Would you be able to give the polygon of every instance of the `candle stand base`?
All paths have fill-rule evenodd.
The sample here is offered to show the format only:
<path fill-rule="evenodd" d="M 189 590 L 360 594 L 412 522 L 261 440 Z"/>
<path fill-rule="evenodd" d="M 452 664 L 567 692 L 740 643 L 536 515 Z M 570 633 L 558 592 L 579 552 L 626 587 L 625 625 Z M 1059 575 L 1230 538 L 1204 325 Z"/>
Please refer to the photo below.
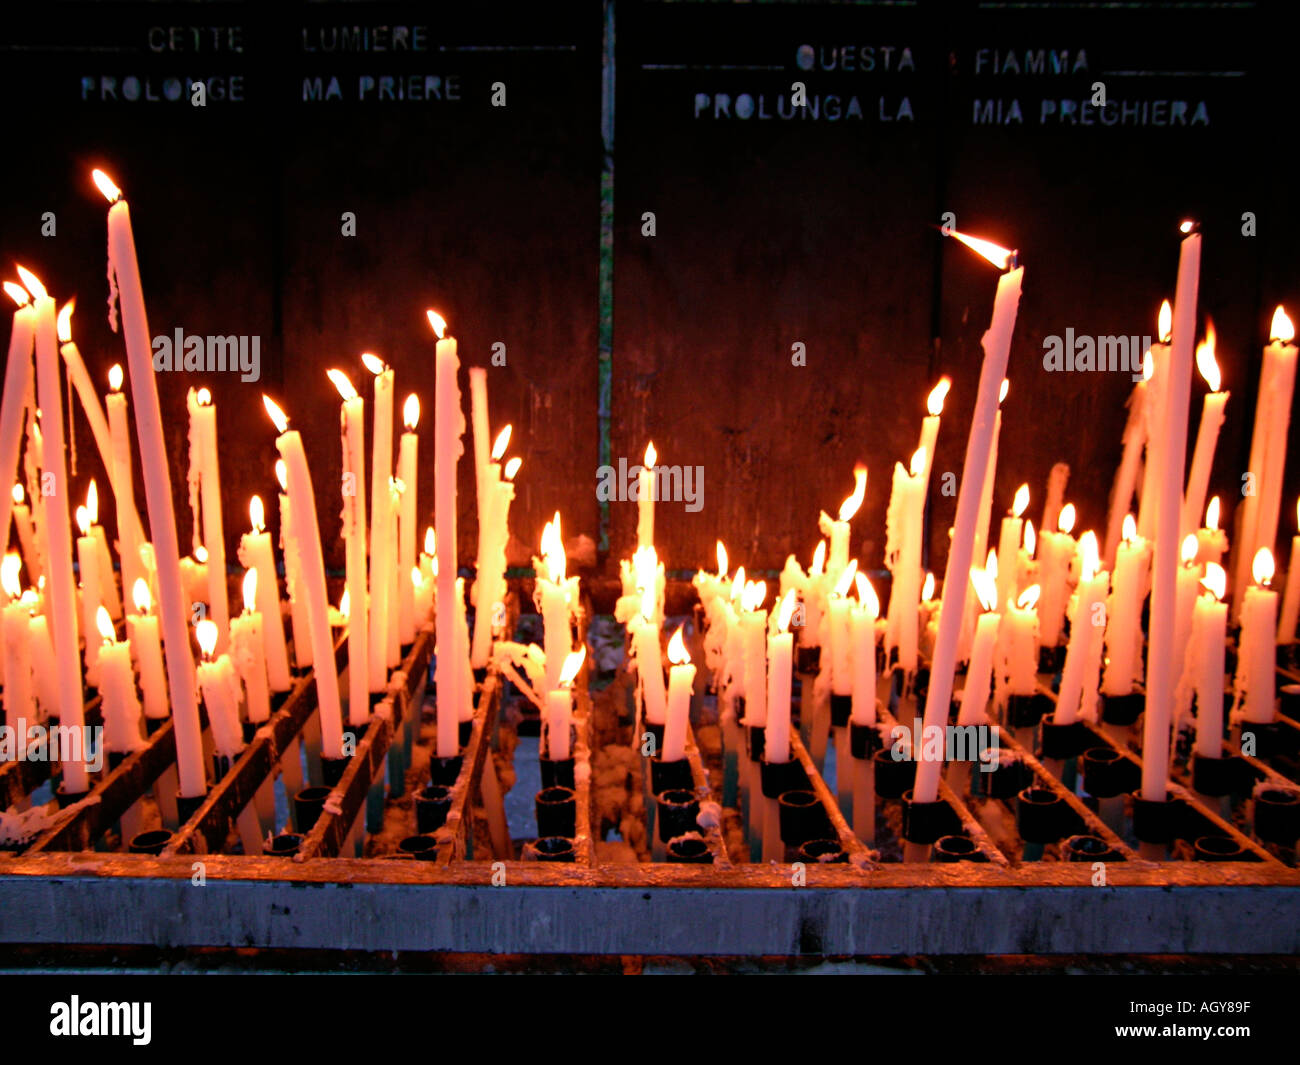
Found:
<path fill-rule="evenodd" d="M 1294 847 L 1300 838 L 1300 788 L 1267 787 L 1261 789 L 1255 794 L 1253 804 L 1253 816 L 1256 835 L 1265 842 L 1286 847 Z"/>
<path fill-rule="evenodd" d="M 942 837 L 959 834 L 962 830 L 961 819 L 946 801 L 921 802 L 914 799 L 913 792 L 909 789 L 902 795 L 903 811 L 903 839 L 910 843 L 929 845 Z"/>
<path fill-rule="evenodd" d="M 987 862 L 987 857 L 969 837 L 954 834 L 943 836 L 933 842 L 932 861 L 942 863 L 953 863 L 962 861 Z"/>
<path fill-rule="evenodd" d="M 171 832 L 166 830 L 152 830 L 137 834 L 131 838 L 127 848 L 131 854 L 143 854 L 158 856 L 171 840 L 173 836 Z"/>
<path fill-rule="evenodd" d="M 1008 697 L 1004 722 L 1009 729 L 1031 729 L 1036 728 L 1045 715 L 1051 711 L 1053 706 L 1051 698 L 1042 692 L 1028 695 L 1012 695 Z"/>
<path fill-rule="evenodd" d="M 799 846 L 797 852 L 798 860 L 808 864 L 847 864 L 850 856 L 838 839 L 826 838 L 818 839 L 809 839 Z"/>
<path fill-rule="evenodd" d="M 573 838 L 576 833 L 576 795 L 574 789 L 559 786 L 542 789 L 535 797 L 535 812 L 539 836 L 544 837 L 560 837 Z"/>
<path fill-rule="evenodd" d="M 421 835 L 432 835 L 445 824 L 452 802 L 452 792 L 449 786 L 433 784 L 425 787 L 415 794 L 414 801 L 417 832 Z"/>
<path fill-rule="evenodd" d="M 262 848 L 263 856 L 282 857 L 291 857 L 297 853 L 306 836 L 297 833 L 282 833 L 271 838 Z"/>
<path fill-rule="evenodd" d="M 698 831 L 697 821 L 700 810 L 699 802 L 692 790 L 673 788 L 656 794 L 656 826 L 658 839 L 665 844 L 678 837 Z"/>
<path fill-rule="evenodd" d="M 1209 835 L 1198 837 L 1193 844 L 1194 860 L 1210 862 L 1232 862 L 1246 860 L 1246 851 L 1237 841 L 1226 835 Z"/>
<path fill-rule="evenodd" d="M 566 862 L 571 863 L 576 861 L 576 854 L 572 839 L 563 837 L 543 837 L 526 843 L 523 848 L 522 857 L 523 861 L 558 862 Z"/>
<path fill-rule="evenodd" d="M 1142 843 L 1165 846 L 1178 835 L 1178 823 L 1183 813 L 1183 802 L 1168 795 L 1162 800 L 1150 800 L 1143 798 L 1139 791 L 1131 794 L 1133 835 Z"/>

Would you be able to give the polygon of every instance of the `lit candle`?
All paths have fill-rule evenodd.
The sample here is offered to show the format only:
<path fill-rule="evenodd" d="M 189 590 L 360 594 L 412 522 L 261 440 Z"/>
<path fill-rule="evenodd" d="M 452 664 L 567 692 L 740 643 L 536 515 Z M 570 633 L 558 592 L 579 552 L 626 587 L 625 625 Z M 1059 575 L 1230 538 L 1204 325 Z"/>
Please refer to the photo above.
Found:
<path fill-rule="evenodd" d="M 1236 690 L 1245 720 L 1254 723 L 1269 723 L 1275 717 L 1275 670 L 1274 635 L 1277 623 L 1278 595 L 1269 588 L 1274 571 L 1271 552 L 1265 547 L 1258 550 L 1252 565 L 1253 586 L 1247 589 L 1243 602 L 1242 623 L 1236 679 Z"/>
<path fill-rule="evenodd" d="M 1134 387 L 1127 404 L 1129 412 L 1122 438 L 1122 459 L 1117 471 L 1110 498 L 1103 565 L 1106 569 L 1113 567 L 1121 538 L 1123 517 L 1129 511 L 1136 485 L 1146 434 L 1148 384 L 1154 369 L 1149 349 L 1144 356 L 1142 379 Z"/>
<path fill-rule="evenodd" d="M 1079 539 L 1082 562 L 1069 639 L 1054 716 L 1056 724 L 1067 724 L 1077 719 L 1084 704 L 1084 692 L 1088 669 L 1095 647 L 1101 640 L 1100 626 L 1095 623 L 1096 607 L 1104 602 L 1109 586 L 1109 573 L 1101 568 L 1096 535 L 1089 530 Z"/>
<path fill-rule="evenodd" d="M 1234 614 L 1239 611 L 1252 559 L 1261 547 L 1272 551 L 1275 546 L 1290 413 L 1296 371 L 1297 349 L 1294 343 L 1294 325 L 1280 305 L 1273 316 L 1270 332 L 1271 341 L 1264 350 L 1248 470 L 1253 479 L 1254 493 L 1244 496 L 1236 579 L 1233 596 Z"/>
<path fill-rule="evenodd" d="M 1277 635 L 1277 642 L 1282 643 L 1295 642 L 1297 625 L 1300 620 L 1300 534 L 1292 537 L 1292 545 Z M 1297 521 L 1300 526 L 1300 500 L 1297 500 Z"/>
<path fill-rule="evenodd" d="M 1023 532 L 1022 516 L 1029 503 L 1029 489 L 1027 483 L 1022 485 L 1016 490 L 1011 511 L 1001 522 L 998 552 L 998 603 L 1003 604 L 1018 593 L 1017 583 L 1019 578 L 1019 553 Z"/>
<path fill-rule="evenodd" d="M 985 241 L 955 233 L 953 234 L 1005 271 L 998 284 L 990 327 L 981 340 L 984 353 L 959 488 L 957 510 L 943 584 L 943 598 L 927 697 L 924 727 L 940 729 L 947 723 L 961 622 L 966 579 L 971 566 L 983 476 L 987 472 L 999 394 L 1004 380 L 1023 277 L 1023 267 L 1013 262 L 1016 254 Z M 914 792 L 915 801 L 932 802 L 937 799 L 943 760 L 923 759 L 918 766 Z"/>
<path fill-rule="evenodd" d="M 832 693 L 839 695 L 851 695 L 853 690 L 852 642 L 849 591 L 853 587 L 857 569 L 857 563 L 855 558 L 843 569 L 828 601 L 828 635 L 830 656 L 829 671 Z"/>
<path fill-rule="evenodd" d="M 230 758 L 236 757 L 244 745 L 238 710 L 240 696 L 238 683 L 228 655 L 215 655 L 217 636 L 216 626 L 209 618 L 198 621 L 196 632 L 203 659 L 197 668 L 197 677 L 207 714 L 215 749 L 218 754 Z"/>
<path fill-rule="evenodd" d="M 1038 656 L 1038 621 L 1035 609 L 1040 593 L 1039 585 L 1032 585 L 1015 600 L 1006 600 L 1006 611 L 1003 615 L 996 649 L 998 661 L 997 685 L 1006 696 L 1031 696 L 1036 691 Z"/>
<path fill-rule="evenodd" d="M 992 510 L 992 497 L 997 465 L 998 445 L 1002 420 L 1001 405 L 1008 393 L 1009 381 L 1004 378 L 1000 390 L 997 411 L 995 415 L 993 432 L 984 473 L 971 558 L 978 559 L 985 557 Z M 973 584 L 968 584 L 965 593 L 963 620 L 959 638 L 957 657 L 959 661 L 969 661 L 979 603 Z"/>
<path fill-rule="evenodd" d="M 387 559 L 386 567 L 388 582 L 388 603 L 391 616 L 385 627 L 386 637 L 386 669 L 392 671 L 401 665 L 400 598 L 400 581 L 398 571 L 399 549 L 399 533 L 398 526 L 402 495 L 405 489 L 401 481 L 391 476 L 388 485 L 388 515 L 385 525 L 386 531 L 385 552 Z M 466 648 L 466 665 L 468 670 L 468 642 Z"/>
<path fill-rule="evenodd" d="M 799 642 L 801 646 L 812 648 L 820 647 L 820 637 L 821 621 L 823 611 L 825 579 L 824 573 L 827 554 L 827 544 L 825 540 L 820 540 L 815 550 L 808 574 L 795 584 L 800 588 L 804 610 L 804 622 L 799 634 Z M 741 588 L 745 585 L 742 579 Z"/>
<path fill-rule="evenodd" d="M 123 615 L 122 606 L 113 574 L 112 556 L 109 549 L 105 531 L 102 525 L 98 524 L 98 493 L 95 481 L 92 477 L 88 485 L 86 507 L 88 522 L 88 533 L 95 542 L 95 553 L 99 561 L 99 596 L 113 619 L 121 619 Z"/>
<path fill-rule="evenodd" d="M 742 646 L 741 655 L 744 672 L 744 692 L 746 700 L 744 724 L 751 727 L 766 727 L 768 720 L 768 694 L 766 652 L 764 643 L 768 620 L 768 612 L 762 605 L 766 597 L 766 581 L 746 582 L 742 598 L 742 612 L 739 619 Z"/>
<path fill-rule="evenodd" d="M 31 600 L 22 595 L 19 579 L 21 561 L 17 553 L 9 552 L 0 563 L 0 587 L 10 599 L 3 612 L 3 662 L 5 723 L 13 729 L 16 741 L 14 757 L 22 758 L 25 752 L 28 724 L 36 722 L 36 711 L 34 703 L 30 632 Z"/>
<path fill-rule="evenodd" d="M 823 535 L 829 537 L 830 549 L 826 569 L 828 581 L 831 586 L 836 585 L 848 564 L 850 547 L 850 521 L 860 508 L 865 496 L 867 468 L 859 463 L 854 470 L 855 482 L 854 491 L 842 502 L 835 522 L 823 510 L 819 516 L 819 528 Z M 924 501 L 924 478 L 922 477 L 919 494 L 922 508 Z M 922 452 L 922 465 L 927 461 Z M 915 506 L 915 494 L 912 501 Z"/>
<path fill-rule="evenodd" d="M 667 646 L 670 665 L 662 760 L 666 762 L 678 761 L 685 757 L 685 745 L 691 697 L 696 671 L 683 642 L 683 625 L 679 627 Z"/>
<path fill-rule="evenodd" d="M 272 691 L 287 691 L 292 686 L 284 635 L 277 576 L 270 535 L 265 529 L 263 504 L 259 495 L 250 498 L 249 511 L 251 531 L 241 536 L 238 557 L 243 568 L 258 571 L 257 589 L 258 609 L 261 614 L 268 680 Z M 299 497 L 293 490 L 294 482 L 291 465 L 286 455 L 286 464 L 298 541 L 302 543 L 303 516 L 297 514 Z M 333 662 L 332 647 L 325 652 Z M 321 647 L 314 646 L 314 654 L 321 654 Z M 314 497 L 308 497 L 311 501 L 314 521 Z M 300 440 L 295 430 L 292 436 Z M 282 454 L 291 448 L 281 448 Z M 319 544 L 318 531 L 315 538 Z"/>
<path fill-rule="evenodd" d="M 790 759 L 792 664 L 793 645 L 789 627 L 795 604 L 794 592 L 788 592 L 780 603 L 777 621 L 777 631 L 768 637 L 766 651 L 769 664 L 767 683 L 767 704 L 764 743 L 764 759 L 772 764 L 787 763 Z"/>
<path fill-rule="evenodd" d="M 895 464 L 891 502 L 887 512 L 886 561 L 893 576 L 887 631 L 886 647 L 897 647 L 899 664 L 909 677 L 917 669 L 918 611 L 922 578 L 921 557 L 922 528 L 921 523 L 925 484 L 922 475 L 928 458 L 919 448 L 912 456 L 909 468 L 905 470 L 900 462 Z"/>
<path fill-rule="evenodd" d="M 288 491 L 291 500 L 295 539 L 299 545 L 304 594 L 311 631 L 315 679 L 321 726 L 323 757 L 334 760 L 342 757 L 342 725 L 337 676 L 329 618 L 329 609 L 313 488 L 300 433 L 288 429 L 288 419 L 274 402 L 264 395 L 264 404 L 279 434 L 275 445 L 285 463 Z M 273 588 L 273 614 L 268 617 L 262 584 L 263 567 L 246 565 L 259 570 L 258 599 L 264 628 L 279 629 L 283 656 L 283 635 L 277 591 Z M 275 686 L 272 660 L 268 654 L 267 668 L 273 690 Z M 266 570 L 274 581 L 275 569 L 271 566 Z M 269 561 L 269 537 L 264 556 Z"/>
<path fill-rule="evenodd" d="M 286 576 L 286 591 L 289 599 L 294 649 L 294 661 L 299 669 L 308 669 L 313 662 L 309 622 L 302 588 L 301 565 L 292 520 L 292 506 L 287 491 L 287 478 L 284 460 L 278 458 L 275 463 L 275 472 L 279 487 L 280 543 Z"/>
<path fill-rule="evenodd" d="M 1215 357 L 1215 333 L 1212 322 L 1207 321 L 1206 338 L 1196 349 L 1197 368 L 1211 391 L 1205 396 L 1182 509 L 1181 526 L 1184 534 L 1194 533 L 1205 505 L 1209 479 L 1220 430 L 1224 420 L 1224 408 L 1230 392 L 1220 391 L 1221 375 Z"/>
<path fill-rule="evenodd" d="M 852 723 L 860 726 L 876 724 L 876 650 L 875 627 L 879 612 L 879 600 L 867 576 L 858 571 L 854 576 L 858 602 L 852 611 L 851 624 L 853 681 L 851 719 Z"/>
<path fill-rule="evenodd" d="M 1037 544 L 1037 538 L 1032 520 L 1027 519 L 1024 524 L 1022 545 L 1016 555 L 1016 578 L 1012 591 L 1017 593 L 1032 584 L 1038 582 L 1038 563 L 1034 561 Z"/>
<path fill-rule="evenodd" d="M 922 477 L 927 487 L 932 469 L 941 416 L 946 397 L 951 388 L 951 379 L 944 375 L 927 396 L 927 416 L 923 418 L 921 434 L 918 447 L 923 450 L 926 457 Z M 921 502 L 924 508 L 925 494 L 923 490 Z"/>
<path fill-rule="evenodd" d="M 415 590 L 411 575 L 416 565 L 417 514 L 418 438 L 416 431 L 419 417 L 419 399 L 411 392 L 403 406 L 404 431 L 400 437 L 397 476 L 403 485 L 399 514 L 398 573 L 400 577 L 399 628 L 401 644 L 408 645 L 413 642 L 416 629 Z"/>
<path fill-rule="evenodd" d="M 2 286 L 18 306 L 14 313 L 6 363 L 3 393 L 0 403 L 0 474 L 8 480 L 17 477 L 28 394 L 33 382 L 32 355 L 36 316 L 25 288 L 11 281 L 5 281 Z M 16 493 L 9 500 L 0 495 L 0 528 L 8 530 L 10 507 L 23 503 Z M 24 546 L 24 556 L 27 560 L 29 578 L 35 580 L 40 573 L 39 567 L 33 567 L 33 557 Z"/>
<path fill-rule="evenodd" d="M 567 656 L 573 650 L 570 617 L 572 600 L 576 594 L 576 578 L 566 580 L 566 559 L 560 525 L 560 518 L 558 510 L 552 522 L 548 522 L 542 535 L 540 559 L 534 558 L 535 580 L 535 600 L 544 623 L 543 644 L 546 657 L 545 690 L 552 690 L 558 686 L 558 678 Z M 657 724 L 662 723 L 662 717 L 650 719 Z"/>
<path fill-rule="evenodd" d="M 221 504 L 215 407 L 208 388 L 190 389 L 186 398 L 190 419 L 190 490 L 192 507 L 197 503 L 202 521 L 202 543 L 207 552 L 207 599 L 211 618 L 217 627 L 217 653 L 224 653 L 228 647 L 229 613 L 224 537 Z"/>
<path fill-rule="evenodd" d="M 1078 545 L 1070 534 L 1076 518 L 1076 511 L 1073 504 L 1066 504 L 1057 515 L 1058 531 L 1042 530 L 1038 547 L 1038 581 L 1042 589 L 1038 610 L 1041 642 L 1044 647 L 1056 647 L 1060 641 L 1062 626 L 1070 594 L 1069 580 L 1071 563 L 1075 557 Z"/>
<path fill-rule="evenodd" d="M 96 686 L 99 678 L 98 667 L 100 640 L 96 637 L 98 610 L 101 604 L 100 564 L 96 542 L 89 534 L 89 520 L 85 506 L 77 506 L 76 511 L 76 520 L 81 533 L 77 540 L 77 552 L 81 581 L 82 629 L 84 636 L 84 659 L 87 683 Z"/>
<path fill-rule="evenodd" d="M 1204 527 L 1197 531 L 1198 549 L 1197 561 L 1202 564 L 1213 562 L 1221 564 L 1228 545 L 1225 531 L 1220 528 L 1220 500 L 1216 494 L 1207 506 Z"/>
<path fill-rule="evenodd" d="M 107 752 L 123 755 L 143 747 L 140 703 L 137 695 L 128 644 L 117 641 L 113 622 L 105 607 L 99 606 L 96 616 L 96 626 L 90 638 L 96 642 L 102 640 L 103 645 L 98 656 L 102 678 L 100 683 L 101 701 L 104 723 L 104 745 Z"/>
<path fill-rule="evenodd" d="M 140 673 L 140 685 L 144 698 L 144 714 L 149 719 L 162 719 L 168 715 L 166 683 L 159 632 L 158 618 L 151 613 L 151 597 L 148 586 L 143 578 L 137 578 L 132 590 L 133 601 L 137 614 L 129 619 L 129 637 L 132 653 Z"/>
<path fill-rule="evenodd" d="M 1108 658 L 1102 681 L 1102 692 L 1109 696 L 1125 696 L 1131 694 L 1140 677 L 1142 637 L 1140 618 L 1151 551 L 1149 542 L 1137 533 L 1136 523 L 1131 514 L 1126 516 L 1123 525 L 1123 538 L 1119 547 L 1106 612 L 1105 650 Z"/>
<path fill-rule="evenodd" d="M 1149 383 L 1145 417 L 1146 435 L 1145 461 L 1137 520 L 1138 532 L 1144 539 L 1155 540 L 1155 516 L 1160 489 L 1159 485 L 1160 461 L 1159 447 L 1162 427 L 1165 422 L 1165 405 L 1167 398 L 1170 368 L 1170 344 L 1174 311 L 1166 299 L 1158 311 L 1158 342 L 1150 348 L 1152 370 Z"/>
<path fill-rule="evenodd" d="M 389 625 L 397 622 L 389 613 L 398 605 L 389 603 L 391 568 L 397 561 L 388 554 L 389 483 L 392 472 L 392 453 L 394 372 L 376 355 L 366 352 L 361 358 L 367 369 L 374 375 L 375 394 L 374 401 L 371 482 L 370 588 L 369 609 L 369 688 L 371 692 L 381 692 L 386 688 L 388 675 L 387 669 Z M 364 622 L 366 613 L 358 596 L 352 595 L 353 609 Z"/>
<path fill-rule="evenodd" d="M 498 603 L 504 598 L 504 574 L 508 501 L 502 495 L 501 460 L 509 443 L 512 429 L 508 424 L 498 435 L 491 448 L 490 458 L 478 482 L 483 499 L 479 509 L 479 526 L 477 572 L 474 591 L 475 595 L 476 622 L 472 648 L 472 664 L 474 668 L 485 668 L 491 649 L 494 619 Z M 513 499 L 513 486 L 507 486 L 508 498 Z"/>
<path fill-rule="evenodd" d="M 1204 590 L 1195 606 L 1194 637 L 1191 651 L 1195 665 L 1197 713 L 1196 752 L 1203 757 L 1218 758 L 1222 756 L 1226 633 L 1228 606 L 1221 601 L 1226 591 L 1226 573 L 1220 564 L 1207 563 L 1205 577 L 1200 581 Z"/>
<path fill-rule="evenodd" d="M 358 395 L 344 372 L 332 368 L 327 374 L 342 398 L 340 418 L 342 447 L 342 535 L 345 545 L 346 587 L 348 598 L 349 723 L 354 726 L 364 725 L 369 719 L 369 692 L 374 690 L 367 626 L 367 599 L 364 422 L 364 400 Z"/>
<path fill-rule="evenodd" d="M 557 687 L 547 693 L 545 717 L 546 725 L 546 750 L 548 759 L 552 761 L 567 761 L 572 755 L 570 740 L 573 702 L 572 685 L 585 660 L 587 649 L 583 647 L 567 655 L 559 674 Z"/>
<path fill-rule="evenodd" d="M 17 530 L 22 556 L 27 568 L 29 579 L 35 580 L 43 573 L 34 540 L 31 510 L 25 501 L 25 491 L 20 483 L 15 482 L 11 493 L 13 522 Z"/>
<path fill-rule="evenodd" d="M 958 724 L 964 726 L 986 723 L 986 708 L 990 695 L 994 653 L 1001 622 L 1001 614 L 996 608 L 996 572 L 971 568 L 970 579 L 983 612 L 977 620 L 972 645 L 972 650 L 961 700 Z"/>
<path fill-rule="evenodd" d="M 1183 662 L 1190 643 L 1191 628 L 1194 606 L 1200 589 L 1201 567 L 1196 563 L 1197 541 L 1194 534 L 1188 534 L 1183 540 L 1181 548 L 1181 563 L 1177 575 L 1175 602 L 1175 637 L 1173 645 L 1178 659 L 1174 675 L 1176 681 L 1183 671 Z"/>
<path fill-rule="evenodd" d="M 37 403 L 42 412 L 42 427 L 45 438 L 45 467 L 42 475 L 54 477 L 55 491 L 45 499 L 48 538 L 46 603 L 51 622 L 51 635 L 56 657 L 61 723 L 84 735 L 83 695 L 80 656 L 77 652 L 77 625 L 72 563 L 72 546 L 68 507 L 69 487 L 64 459 L 64 438 L 59 366 L 55 329 L 55 305 L 38 279 L 20 266 L 18 271 L 34 301 L 36 320 L 35 342 Z M 82 760 L 69 759 L 63 762 L 65 793 L 77 796 L 90 788 L 82 747 Z M 86 632 L 93 643 L 93 625 Z"/>
<path fill-rule="evenodd" d="M 126 396 L 121 390 L 124 377 L 122 367 L 116 363 L 109 371 L 110 391 L 105 400 L 112 458 L 111 486 L 113 491 L 118 535 L 123 594 L 135 585 L 136 580 L 145 575 L 139 552 L 143 537 L 134 496 L 134 478 L 128 406 Z"/>
<path fill-rule="evenodd" d="M 243 614 L 231 620 L 231 656 L 247 694 L 248 721 L 259 725 L 268 720 L 270 715 L 269 691 L 262 633 L 262 617 L 257 608 L 256 588 L 258 580 L 258 570 L 252 569 L 246 571 L 242 584 Z"/>
<path fill-rule="evenodd" d="M 32 662 L 32 669 L 41 720 L 58 715 L 59 701 L 58 672 L 50 633 L 48 616 L 34 612 L 29 625 L 29 633 Z M 31 603 L 34 610 L 37 603 Z"/>
<path fill-rule="evenodd" d="M 168 667 L 167 672 L 177 745 L 180 792 L 183 797 L 197 797 L 206 791 L 194 673 L 188 637 L 188 623 L 180 577 L 179 556 L 168 462 L 169 451 L 164 435 L 153 366 L 153 355 L 128 206 L 119 189 L 99 170 L 94 171 L 95 182 L 111 204 L 108 215 L 110 265 L 116 285 L 135 406 L 135 417 L 159 592 L 161 624 Z"/>

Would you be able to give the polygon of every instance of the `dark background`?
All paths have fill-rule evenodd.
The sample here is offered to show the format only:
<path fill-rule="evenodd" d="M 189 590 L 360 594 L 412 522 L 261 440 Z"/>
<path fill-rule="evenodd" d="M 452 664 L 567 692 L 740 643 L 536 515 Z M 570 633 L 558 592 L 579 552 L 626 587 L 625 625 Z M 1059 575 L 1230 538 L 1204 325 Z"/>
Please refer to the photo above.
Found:
<path fill-rule="evenodd" d="M 488 365 L 493 342 L 506 344 L 508 365 L 488 370 L 493 429 L 514 422 L 513 452 L 524 458 L 511 529 L 531 547 L 557 507 L 568 534 L 607 535 L 612 559 L 634 545 L 634 505 L 596 503 L 601 372 L 610 383 L 608 454 L 635 464 L 652 437 L 663 463 L 704 467 L 704 510 L 661 504 L 656 539 L 670 570 L 711 562 L 718 535 L 748 569 L 776 569 L 792 549 L 806 563 L 817 540 L 816 512 L 838 508 L 858 460 L 870 466 L 866 504 L 853 526 L 853 554 L 879 567 L 892 466 L 915 450 L 926 394 L 941 373 L 953 376 L 931 486 L 930 568 L 940 569 L 956 500 L 937 495 L 942 472 L 959 473 L 997 272 L 936 229 L 948 210 L 959 228 L 1020 249 L 1026 274 L 1004 415 L 994 514 L 1028 480 L 1036 525 L 1049 467 L 1064 460 L 1083 527 L 1102 528 L 1131 382 L 1127 373 L 1044 373 L 1043 337 L 1053 334 L 1153 334 L 1156 306 L 1173 291 L 1180 220 L 1194 216 L 1205 227 L 1201 311 L 1215 318 L 1228 405 L 1212 484 L 1231 509 L 1245 465 L 1261 349 L 1275 304 L 1299 311 L 1292 233 L 1281 190 L 1294 179 L 1290 148 L 1296 89 L 1286 74 L 1286 22 L 1256 4 L 1093 5 L 616 3 L 613 152 L 602 144 L 603 5 L 49 3 L 10 11 L 0 29 L 0 83 L 10 114 L 0 230 L 4 260 L 32 267 L 60 299 L 78 294 L 74 331 L 97 386 L 123 351 L 104 319 L 104 203 L 88 179 L 92 166 L 108 169 L 131 200 L 152 333 L 260 335 L 264 380 L 159 375 L 183 543 L 187 541 L 185 389 L 206 383 L 217 402 L 229 558 L 254 491 L 273 499 L 274 433 L 260 406 L 261 390 L 281 400 L 308 443 L 328 560 L 339 568 L 337 398 L 323 371 L 337 365 L 365 386 L 359 352 L 376 350 L 396 368 L 398 407 L 411 389 L 423 398 L 420 511 L 432 503 L 432 340 L 422 311 L 437 306 L 459 339 L 462 366 Z M 1207 126 L 1075 126 L 1039 121 L 1043 99 L 1087 101 L 1097 80 L 1115 101 L 1204 100 Z M 242 79 L 242 101 L 100 100 L 99 77 Z M 425 26 L 426 52 L 304 53 L 322 27 Z M 696 118 L 696 98 L 748 94 L 775 115 L 797 79 L 820 101 L 819 118 Z M 357 101 L 362 74 L 457 77 L 460 100 Z M 599 351 L 602 164 L 613 172 L 612 351 L 604 368 Z M 472 561 L 476 536 L 467 379 L 462 375 L 467 426 L 460 472 L 460 558 Z M 993 52 L 1065 51 L 1074 73 L 992 73 Z M 1023 124 L 976 124 L 976 100 L 1019 101 Z M 168 27 L 239 27 L 240 52 L 183 31 L 169 47 Z M 78 407 L 78 492 L 99 463 Z M 344 100 L 303 101 L 303 79 L 337 77 Z M 863 117 L 830 120 L 828 97 L 857 101 Z M 1279 540 L 1300 479 L 1289 473 Z M 57 213 L 57 238 L 40 236 L 43 211 Z M 341 236 L 341 212 L 356 212 L 357 236 Z M 507 107 L 489 105 L 495 81 L 507 84 Z M 1194 435 L 1204 386 L 1196 379 L 1190 423 Z M 791 366 L 792 343 L 806 345 L 807 366 Z M 1257 236 L 1241 235 L 1245 211 L 1256 215 Z M 642 236 L 643 212 L 655 212 L 656 235 Z"/>

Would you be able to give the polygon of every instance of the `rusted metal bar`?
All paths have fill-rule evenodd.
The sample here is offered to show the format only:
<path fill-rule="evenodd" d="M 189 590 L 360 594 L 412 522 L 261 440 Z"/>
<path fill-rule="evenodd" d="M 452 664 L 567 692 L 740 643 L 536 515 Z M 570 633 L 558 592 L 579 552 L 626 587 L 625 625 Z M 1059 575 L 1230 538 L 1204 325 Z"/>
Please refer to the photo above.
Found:
<path fill-rule="evenodd" d="M 452 790 L 451 805 L 446 822 L 437 834 L 439 841 L 437 866 L 441 869 L 456 861 L 462 861 L 466 855 L 466 838 L 471 826 L 466 814 L 471 797 L 477 787 L 483 763 L 487 756 L 502 694 L 502 682 L 499 673 L 489 672 L 481 689 L 479 703 L 474 715 L 470 740 L 466 746 L 460 772 Z M 578 817 L 582 816 L 580 803 Z"/>

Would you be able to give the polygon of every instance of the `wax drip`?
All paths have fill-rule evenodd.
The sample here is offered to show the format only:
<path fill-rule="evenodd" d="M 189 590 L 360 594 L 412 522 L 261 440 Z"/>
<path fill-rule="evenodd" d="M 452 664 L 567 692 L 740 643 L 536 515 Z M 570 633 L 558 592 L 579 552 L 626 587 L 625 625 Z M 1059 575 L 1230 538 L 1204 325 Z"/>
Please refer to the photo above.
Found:
<path fill-rule="evenodd" d="M 112 332 L 118 332 L 117 319 L 118 289 L 116 275 L 110 246 L 106 271 L 109 284 L 108 307 L 108 322 Z"/>

